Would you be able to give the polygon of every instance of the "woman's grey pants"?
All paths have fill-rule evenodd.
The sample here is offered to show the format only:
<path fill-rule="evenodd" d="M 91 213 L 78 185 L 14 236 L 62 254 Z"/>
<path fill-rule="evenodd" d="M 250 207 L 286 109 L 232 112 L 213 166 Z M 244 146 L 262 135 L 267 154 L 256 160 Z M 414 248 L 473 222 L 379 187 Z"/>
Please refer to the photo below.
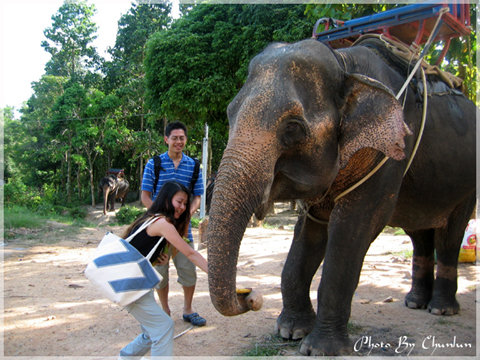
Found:
<path fill-rule="evenodd" d="M 152 358 L 158 356 L 172 356 L 173 352 L 174 332 L 174 322 L 163 310 L 157 303 L 152 290 L 131 304 L 124 308 L 140 323 L 142 332 L 138 337 L 120 351 L 120 358 L 125 359 L 136 356 L 141 356 L 146 355 L 150 349 Z"/>

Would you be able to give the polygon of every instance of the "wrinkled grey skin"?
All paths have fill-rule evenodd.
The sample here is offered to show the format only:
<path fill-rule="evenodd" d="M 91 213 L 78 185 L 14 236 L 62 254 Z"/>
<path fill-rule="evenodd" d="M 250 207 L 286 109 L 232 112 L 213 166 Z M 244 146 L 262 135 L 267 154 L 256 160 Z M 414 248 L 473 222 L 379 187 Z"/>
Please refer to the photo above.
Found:
<path fill-rule="evenodd" d="M 114 211 L 115 207 L 115 199 L 121 199 L 121 206 L 124 206 L 127 195 L 129 188 L 129 184 L 127 180 L 123 178 L 119 177 L 118 178 L 114 175 L 110 175 L 101 179 L 98 186 L 99 192 L 103 192 L 103 203 L 104 207 L 103 212 L 106 216 L 107 211 Z"/>
<path fill-rule="evenodd" d="M 294 237 L 282 275 L 283 310 L 277 320 L 278 331 L 285 338 L 301 339 L 300 352 L 307 355 L 339 355 L 351 353 L 354 349 L 346 331 L 353 295 L 357 286 L 364 257 L 371 243 L 386 225 L 402 227 L 411 238 L 414 246 L 412 287 L 404 301 L 409 308 L 426 308 L 434 314 L 452 315 L 460 310 L 456 300 L 458 252 L 464 231 L 475 204 L 475 106 L 461 94 L 429 97 L 426 128 L 415 160 L 404 178 L 404 172 L 420 129 L 422 106 L 416 103 L 412 87 L 408 89 L 404 111 L 393 95 L 399 91 L 405 80 L 369 49 L 361 46 L 333 52 L 316 40 L 306 40 L 292 45 L 273 44 L 252 60 L 247 81 L 228 108 L 229 140 L 220 165 L 212 201 L 208 231 L 209 287 L 212 302 L 218 311 L 229 317 L 250 310 L 243 300 L 239 302 L 236 293 L 236 267 L 241 239 L 252 213 L 261 220 L 274 200 L 301 199 L 311 207 L 308 213 L 329 225 L 318 223 L 305 216 L 300 216 L 294 232 Z M 318 292 L 318 306 L 316 314 L 309 298 L 310 282 L 323 260 L 323 270 Z M 370 172 L 386 155 L 391 158 L 366 182 L 334 203 L 335 198 Z M 436 277 L 434 273 L 434 247 L 438 258 Z M 318 201 L 328 191 L 325 200 Z"/>

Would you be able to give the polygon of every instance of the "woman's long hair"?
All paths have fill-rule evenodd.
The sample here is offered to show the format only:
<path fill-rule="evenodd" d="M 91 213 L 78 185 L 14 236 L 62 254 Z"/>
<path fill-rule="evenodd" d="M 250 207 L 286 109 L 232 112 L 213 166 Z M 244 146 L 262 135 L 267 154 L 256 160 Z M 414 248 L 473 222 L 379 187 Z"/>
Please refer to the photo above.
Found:
<path fill-rule="evenodd" d="M 174 225 L 181 237 L 182 236 L 187 236 L 188 227 L 190 222 L 190 203 L 191 203 L 189 190 L 182 184 L 177 181 L 167 181 L 162 187 L 150 208 L 139 218 L 132 223 L 125 232 L 122 237 L 125 238 L 136 228 L 153 216 L 157 214 L 164 215 L 168 221 Z M 187 202 L 185 210 L 178 219 L 175 219 L 175 208 L 172 202 L 173 197 L 180 191 L 187 193 Z"/>

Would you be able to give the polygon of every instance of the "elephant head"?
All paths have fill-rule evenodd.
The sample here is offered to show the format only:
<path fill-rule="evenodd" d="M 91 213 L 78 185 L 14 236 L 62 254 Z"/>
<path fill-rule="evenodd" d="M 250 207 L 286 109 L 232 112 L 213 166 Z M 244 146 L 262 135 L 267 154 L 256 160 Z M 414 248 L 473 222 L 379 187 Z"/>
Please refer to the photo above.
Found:
<path fill-rule="evenodd" d="M 323 195 L 334 181 L 340 169 L 344 168 L 354 153 L 363 148 L 374 148 L 399 161 L 404 158 L 404 137 L 411 133 L 404 121 L 402 108 L 390 90 L 383 84 L 365 76 L 345 73 L 334 52 L 316 40 L 307 40 L 294 44 L 272 44 L 250 62 L 248 80 L 228 107 L 229 129 L 229 140 L 219 168 L 212 200 L 208 230 L 209 288 L 213 304 L 220 313 L 231 317 L 251 309 L 236 293 L 236 266 L 241 241 L 248 222 L 253 213 L 261 220 L 265 217 L 267 209 L 274 200 L 303 199 Z"/>

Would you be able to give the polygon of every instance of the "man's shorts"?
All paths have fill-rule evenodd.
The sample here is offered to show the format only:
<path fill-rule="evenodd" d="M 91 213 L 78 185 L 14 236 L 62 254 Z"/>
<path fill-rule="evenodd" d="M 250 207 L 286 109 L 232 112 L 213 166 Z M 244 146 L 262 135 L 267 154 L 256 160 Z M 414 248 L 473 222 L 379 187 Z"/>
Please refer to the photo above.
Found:
<path fill-rule="evenodd" d="M 186 256 L 179 252 L 173 259 L 173 262 L 176 268 L 178 277 L 177 282 L 183 286 L 187 287 L 191 287 L 196 285 L 197 276 L 196 273 L 196 267 Z M 165 265 L 158 265 L 154 267 L 160 274 L 163 278 L 161 282 L 156 286 L 156 289 L 162 289 L 168 284 L 169 280 L 169 268 L 170 260 L 169 263 Z M 194 243 L 190 242 L 188 245 L 194 250 Z M 170 257 L 171 255 L 171 247 L 169 253 Z"/>

